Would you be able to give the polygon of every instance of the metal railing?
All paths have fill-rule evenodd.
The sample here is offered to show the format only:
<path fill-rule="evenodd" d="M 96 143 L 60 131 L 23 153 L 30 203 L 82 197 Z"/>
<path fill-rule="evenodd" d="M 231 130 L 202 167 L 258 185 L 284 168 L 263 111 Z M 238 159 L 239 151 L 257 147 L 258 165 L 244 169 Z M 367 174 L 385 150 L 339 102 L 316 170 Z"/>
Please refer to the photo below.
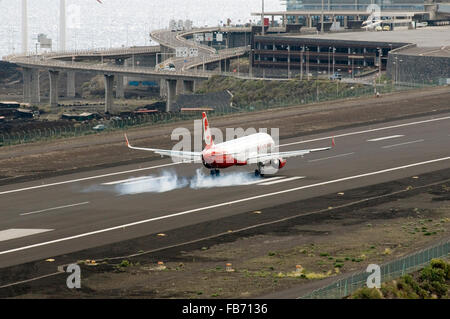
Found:
<path fill-rule="evenodd" d="M 388 282 L 404 275 L 418 270 L 422 268 L 434 258 L 444 258 L 449 257 L 450 251 L 450 240 L 446 239 L 438 244 L 420 251 L 380 266 L 381 270 L 381 282 Z M 346 297 L 350 295 L 359 289 L 365 287 L 369 272 L 361 271 L 350 276 L 339 280 L 325 287 L 316 290 L 300 298 L 303 299 L 338 299 Z"/>

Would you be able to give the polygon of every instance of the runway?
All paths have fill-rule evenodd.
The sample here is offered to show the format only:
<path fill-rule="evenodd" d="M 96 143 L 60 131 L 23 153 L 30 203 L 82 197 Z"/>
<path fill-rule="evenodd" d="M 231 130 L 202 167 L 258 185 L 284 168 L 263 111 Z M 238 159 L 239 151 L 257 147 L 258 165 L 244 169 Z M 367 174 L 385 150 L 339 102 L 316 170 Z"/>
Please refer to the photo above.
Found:
<path fill-rule="evenodd" d="M 331 150 L 288 160 L 287 165 L 274 176 L 258 179 L 247 173 L 253 171 L 255 167 L 247 167 L 223 170 L 219 182 L 211 181 L 209 177 L 197 177 L 201 164 L 174 164 L 167 158 L 145 164 L 130 165 L 45 179 L 0 187 L 0 267 L 6 267 L 143 236 L 160 233 L 186 226 L 273 206 L 354 188 L 381 183 L 450 167 L 450 113 L 437 115 L 359 127 L 280 141 L 280 151 L 329 146 L 333 135 L 336 140 L 336 147 Z M 124 143 L 124 152 L 139 152 L 134 150 L 128 150 Z M 205 175 L 209 174 L 208 170 L 202 169 Z M 214 187 L 218 183 L 226 186 Z"/>

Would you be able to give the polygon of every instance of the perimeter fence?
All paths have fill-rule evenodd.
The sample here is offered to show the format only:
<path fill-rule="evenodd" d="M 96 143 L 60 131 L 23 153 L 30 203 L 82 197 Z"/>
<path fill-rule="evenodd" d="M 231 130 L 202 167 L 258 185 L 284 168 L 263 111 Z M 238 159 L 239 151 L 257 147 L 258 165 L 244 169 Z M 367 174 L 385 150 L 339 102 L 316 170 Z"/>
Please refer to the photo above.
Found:
<path fill-rule="evenodd" d="M 450 240 L 446 239 L 438 244 L 420 251 L 396 260 L 380 265 L 381 277 L 381 282 L 388 282 L 404 275 L 418 270 L 429 264 L 432 259 L 437 258 L 448 258 L 450 253 Z M 357 290 L 366 286 L 367 279 L 371 274 L 365 271 L 360 271 L 340 280 L 336 281 L 331 284 L 316 290 L 302 297 L 301 299 L 340 299 L 349 296 Z"/>
<path fill-rule="evenodd" d="M 12 145 L 35 142 L 45 140 L 80 136 L 108 132 L 116 130 L 125 130 L 129 128 L 143 126 L 148 126 L 200 118 L 199 112 L 158 112 L 146 114 L 141 114 L 127 117 L 115 118 L 111 120 L 89 121 L 75 123 L 71 121 L 67 121 L 67 125 L 63 125 L 59 124 L 54 126 L 49 125 L 44 128 L 10 130 L 0 129 L 0 146 Z M 340 82 L 335 80 L 337 87 L 321 91 L 318 85 L 320 81 L 316 81 L 317 88 L 312 89 L 313 92 L 299 96 L 291 96 L 284 98 L 273 99 L 238 107 L 227 107 L 217 108 L 208 115 L 214 117 L 236 113 L 242 113 L 270 109 L 297 106 L 328 101 L 368 96 L 373 96 L 377 93 L 382 94 L 398 91 L 401 91 L 426 87 L 436 86 L 438 84 L 428 84 L 421 82 L 415 83 L 387 84 L 372 86 L 359 86 L 349 89 L 340 89 Z M 97 130 L 93 129 L 99 124 L 103 124 L 105 129 Z"/>

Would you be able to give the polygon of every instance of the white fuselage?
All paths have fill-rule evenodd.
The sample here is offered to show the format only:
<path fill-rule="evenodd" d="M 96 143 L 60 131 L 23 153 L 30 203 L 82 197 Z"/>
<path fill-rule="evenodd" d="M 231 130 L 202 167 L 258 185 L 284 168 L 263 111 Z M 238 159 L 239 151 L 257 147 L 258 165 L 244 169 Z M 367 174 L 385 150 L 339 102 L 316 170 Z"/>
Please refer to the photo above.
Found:
<path fill-rule="evenodd" d="M 246 158 L 253 157 L 262 154 L 266 154 L 271 151 L 274 146 L 275 148 L 275 143 L 272 137 L 266 133 L 257 133 L 251 135 L 245 136 L 208 147 L 202 152 L 203 157 L 203 161 L 206 167 L 215 168 L 224 168 L 236 165 L 247 165 Z"/>

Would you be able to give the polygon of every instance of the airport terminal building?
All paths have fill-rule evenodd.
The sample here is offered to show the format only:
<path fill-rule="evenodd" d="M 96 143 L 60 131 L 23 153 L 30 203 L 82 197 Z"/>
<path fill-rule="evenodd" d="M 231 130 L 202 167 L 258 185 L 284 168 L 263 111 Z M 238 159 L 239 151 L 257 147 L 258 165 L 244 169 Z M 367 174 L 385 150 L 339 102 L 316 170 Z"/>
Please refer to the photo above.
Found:
<path fill-rule="evenodd" d="M 450 0 L 302 0 L 286 0 L 286 11 L 278 12 L 264 12 L 266 31 L 264 35 L 259 32 L 253 33 L 252 40 L 251 63 L 253 75 L 268 77 L 290 77 L 307 74 L 332 74 L 338 72 L 351 77 L 387 70 L 390 75 L 394 65 L 396 69 L 406 67 L 407 57 L 394 61 L 389 61 L 389 52 L 394 51 L 399 55 L 403 47 L 436 47 L 436 49 L 426 50 L 419 55 L 409 67 L 415 69 L 414 63 L 421 59 L 424 60 L 423 66 L 435 65 L 436 72 L 431 72 L 429 78 L 445 77 L 448 72 L 448 50 L 438 48 L 447 45 L 450 20 L 450 14 L 443 9 Z M 363 28 L 363 22 L 367 19 L 374 4 L 381 8 L 379 32 Z M 280 18 L 285 32 L 275 31 L 275 20 Z M 425 28 L 418 29 L 420 24 L 439 26 L 436 30 Z M 433 57 L 425 60 L 429 51 Z M 414 79 L 412 73 L 410 78 Z"/>
<path fill-rule="evenodd" d="M 368 7 L 373 4 L 377 5 L 383 10 L 387 10 L 420 11 L 424 10 L 424 0 L 351 0 L 323 0 L 324 10 L 349 10 L 366 11 Z M 286 0 L 287 11 L 302 10 L 322 10 L 322 0 Z"/>

